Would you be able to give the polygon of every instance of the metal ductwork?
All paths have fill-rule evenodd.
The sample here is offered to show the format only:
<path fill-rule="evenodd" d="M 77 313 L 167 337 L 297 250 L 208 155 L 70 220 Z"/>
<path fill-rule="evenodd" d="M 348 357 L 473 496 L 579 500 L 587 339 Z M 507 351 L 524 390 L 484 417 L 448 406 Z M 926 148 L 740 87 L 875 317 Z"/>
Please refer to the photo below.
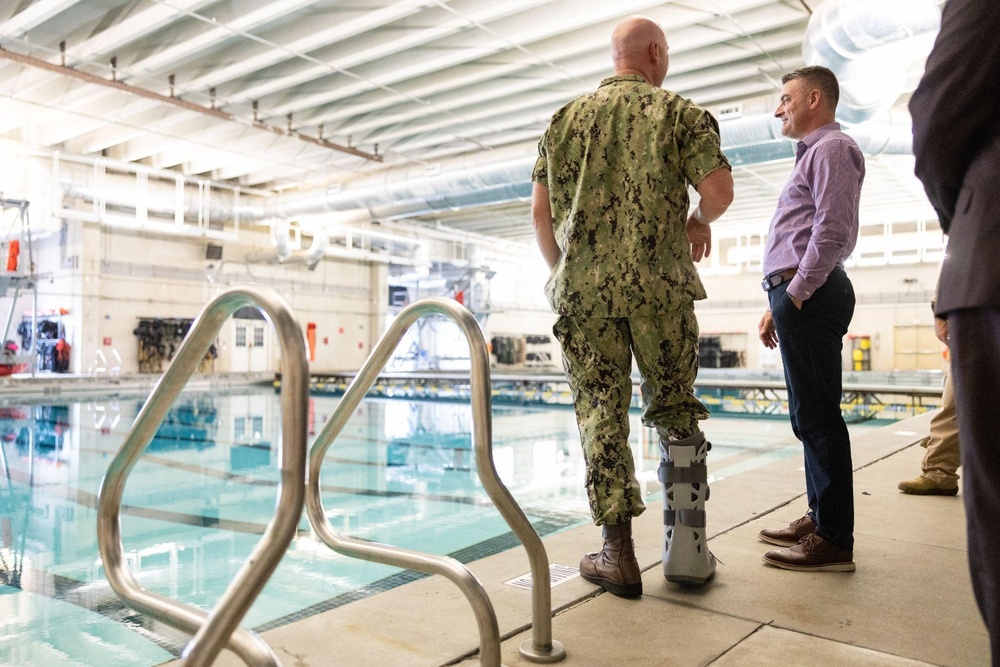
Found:
<path fill-rule="evenodd" d="M 232 192 L 209 188 L 200 189 L 197 182 L 186 181 L 179 175 L 174 183 L 142 177 L 138 185 L 136 177 L 118 176 L 95 170 L 94 167 L 62 161 L 60 165 L 59 184 L 66 199 L 78 199 L 89 202 L 100 201 L 107 205 L 124 209 L 138 209 L 138 201 L 148 213 L 168 218 L 173 217 L 179 210 L 186 220 L 207 219 L 225 221 L 233 220 L 238 213 L 240 219 L 261 220 L 260 207 L 249 205 L 235 209 Z"/>
<path fill-rule="evenodd" d="M 324 225 L 317 225 L 310 228 L 313 239 L 312 243 L 308 249 L 296 251 L 291 251 L 291 227 L 289 223 L 283 221 L 274 225 L 272 229 L 272 240 L 276 252 L 255 252 L 247 256 L 247 263 L 276 263 L 289 265 L 298 264 L 304 264 L 310 270 L 314 270 L 319 262 L 324 256 L 329 243 L 329 236 Z"/>
<path fill-rule="evenodd" d="M 888 113 L 904 89 L 906 65 L 928 54 L 940 25 L 940 12 L 934 0 L 826 0 L 811 17 L 802 48 L 806 63 L 826 65 L 839 76 L 842 95 L 837 117 L 849 126 L 846 130 L 867 154 L 912 154 L 911 131 L 908 117 Z M 536 156 L 517 157 L 484 164 L 482 154 L 442 165 L 388 170 L 379 176 L 344 185 L 341 189 L 282 195 L 267 201 L 262 217 L 286 217 L 322 211 L 365 210 L 375 219 L 405 218 L 445 210 L 505 203 L 530 197 L 530 175 Z M 723 148 L 733 165 L 744 165 L 794 157 L 794 144 L 780 134 L 780 123 L 766 114 L 720 123 Z"/>
<path fill-rule="evenodd" d="M 807 64 L 827 66 L 836 74 L 841 86 L 841 97 L 837 112 L 837 118 L 848 124 L 857 124 L 873 118 L 890 107 L 905 90 L 907 68 L 913 61 L 927 58 L 940 25 L 940 11 L 935 0 L 827 0 L 816 9 L 809 21 L 803 45 L 803 58 Z"/>
<path fill-rule="evenodd" d="M 499 203 L 530 195 L 530 173 L 536 158 L 531 156 L 486 163 L 479 157 L 467 157 L 435 165 L 390 169 L 376 176 L 335 188 L 279 196 L 267 201 L 259 215 L 264 218 L 293 218 L 301 215 L 362 209 L 369 210 L 374 218 L 402 217 L 432 211 Z M 522 188 L 528 182 L 528 193 Z"/>
<path fill-rule="evenodd" d="M 794 157 L 796 142 L 790 141 L 781 134 L 781 121 L 769 115 L 758 115 L 745 118 L 720 122 L 720 129 L 723 151 L 734 166 L 756 164 Z M 912 139 L 911 120 L 906 112 L 886 112 L 877 118 L 845 129 L 846 133 L 856 141 L 863 152 L 868 155 L 889 154 L 912 155 Z"/>

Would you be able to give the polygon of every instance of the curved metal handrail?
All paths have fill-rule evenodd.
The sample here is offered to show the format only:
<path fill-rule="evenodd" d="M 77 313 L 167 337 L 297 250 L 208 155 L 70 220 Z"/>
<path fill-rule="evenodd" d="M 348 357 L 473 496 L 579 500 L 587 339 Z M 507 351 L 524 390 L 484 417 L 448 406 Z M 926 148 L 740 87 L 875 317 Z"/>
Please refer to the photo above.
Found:
<path fill-rule="evenodd" d="M 273 572 L 297 530 L 304 496 L 308 393 L 309 378 L 304 337 L 286 302 L 271 289 L 252 287 L 229 288 L 209 303 L 196 319 L 167 372 L 163 375 L 144 405 L 102 481 L 98 504 L 98 544 L 108 580 L 116 594 L 134 609 L 194 636 L 183 651 L 187 666 L 210 665 L 223 648 L 229 647 L 249 665 L 270 667 L 280 664 L 271 649 L 258 635 L 238 625 Z M 211 612 L 202 611 L 141 587 L 126 563 L 120 524 L 121 502 L 127 477 L 154 436 L 173 403 L 205 355 L 225 320 L 235 311 L 244 306 L 258 306 L 276 328 L 282 349 L 283 375 L 280 401 L 282 418 L 281 473 L 276 513 L 254 550 Z"/>
<path fill-rule="evenodd" d="M 449 299 L 431 297 L 415 302 L 402 311 L 381 339 L 347 389 L 334 412 L 314 441 L 309 453 L 309 471 L 306 507 L 310 523 L 324 544 L 344 555 L 432 574 L 442 574 L 458 585 L 473 607 L 479 627 L 481 665 L 500 665 L 499 629 L 493 607 L 481 584 L 465 566 L 453 558 L 421 553 L 397 547 L 344 537 L 335 530 L 327 519 L 321 499 L 320 474 L 325 454 L 388 362 L 397 345 L 413 323 L 425 315 L 438 314 L 450 318 L 459 326 L 469 343 L 471 367 L 471 399 L 473 418 L 473 444 L 475 449 L 478 474 L 488 495 L 527 551 L 531 567 L 533 604 L 533 637 L 520 646 L 522 657 L 535 662 L 556 662 L 566 657 L 565 648 L 551 639 L 551 594 L 547 554 L 541 540 L 499 477 L 492 458 L 491 390 L 488 352 L 479 325 L 469 310 Z"/>

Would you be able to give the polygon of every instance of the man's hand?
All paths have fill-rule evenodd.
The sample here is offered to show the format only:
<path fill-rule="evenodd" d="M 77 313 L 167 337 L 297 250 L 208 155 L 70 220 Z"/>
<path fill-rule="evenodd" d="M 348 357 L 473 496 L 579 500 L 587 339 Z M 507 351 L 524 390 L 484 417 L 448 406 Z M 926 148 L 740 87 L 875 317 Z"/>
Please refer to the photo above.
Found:
<path fill-rule="evenodd" d="M 798 310 L 801 310 L 803 305 L 803 301 L 797 298 L 790 294 L 788 295 L 792 302 Z"/>
<path fill-rule="evenodd" d="M 701 222 L 697 215 L 697 210 L 688 217 L 685 230 L 690 243 L 691 257 L 694 262 L 699 262 L 702 258 L 710 255 L 712 235 L 710 225 Z"/>
<path fill-rule="evenodd" d="M 778 340 L 775 327 L 773 321 L 771 311 L 767 310 L 762 317 L 758 326 L 759 337 L 764 346 L 770 349 L 776 348 L 778 344 Z"/>
<path fill-rule="evenodd" d="M 935 317 L 935 332 L 936 336 L 944 345 L 949 346 L 948 329 L 947 319 Z"/>

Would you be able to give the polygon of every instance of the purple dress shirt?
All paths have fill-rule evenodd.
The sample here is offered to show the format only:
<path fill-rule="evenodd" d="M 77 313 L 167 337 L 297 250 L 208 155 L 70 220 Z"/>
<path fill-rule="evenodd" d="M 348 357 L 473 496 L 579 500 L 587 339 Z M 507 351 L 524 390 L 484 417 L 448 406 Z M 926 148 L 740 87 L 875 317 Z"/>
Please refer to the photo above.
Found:
<path fill-rule="evenodd" d="M 842 266 L 856 246 L 859 229 L 859 199 L 865 172 L 865 164 L 863 154 L 853 139 L 841 131 L 839 123 L 834 122 L 815 129 L 798 142 L 796 164 L 780 196 L 775 214 L 771 222 L 764 252 L 763 269 L 764 277 L 793 268 L 798 269 L 787 289 L 787 293 L 803 301 L 809 299 L 826 281 L 831 271 L 837 266 Z"/>

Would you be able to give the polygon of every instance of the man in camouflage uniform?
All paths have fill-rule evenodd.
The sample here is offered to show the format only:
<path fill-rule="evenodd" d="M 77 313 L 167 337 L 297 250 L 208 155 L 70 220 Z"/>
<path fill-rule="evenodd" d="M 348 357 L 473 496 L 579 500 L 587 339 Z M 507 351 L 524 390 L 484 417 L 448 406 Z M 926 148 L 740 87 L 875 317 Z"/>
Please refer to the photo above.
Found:
<path fill-rule="evenodd" d="M 705 543 L 704 501 L 708 490 L 704 460 L 708 445 L 697 423 L 709 413 L 692 392 L 697 370 L 698 328 L 692 303 L 706 295 L 693 264 L 711 250 L 710 224 L 724 212 L 733 198 L 730 166 L 721 151 L 717 123 L 707 111 L 660 87 L 667 71 L 667 42 L 659 25 L 643 17 L 631 17 L 616 26 L 611 41 L 616 75 L 604 80 L 596 91 L 577 98 L 555 113 L 539 145 L 540 156 L 533 172 L 532 213 L 537 243 L 552 272 L 544 290 L 558 318 L 553 332 L 562 345 L 564 365 L 571 386 L 587 468 L 586 484 L 594 523 L 603 527 L 604 549 L 583 557 L 581 576 L 624 598 L 642 595 L 641 581 L 631 536 L 631 519 L 645 510 L 628 441 L 633 355 L 642 377 L 643 422 L 658 432 L 662 456 L 660 478 L 664 485 L 664 570 L 667 581 L 702 583 L 714 573 L 715 561 Z M 688 184 L 701 194 L 700 204 L 689 214 Z"/>

